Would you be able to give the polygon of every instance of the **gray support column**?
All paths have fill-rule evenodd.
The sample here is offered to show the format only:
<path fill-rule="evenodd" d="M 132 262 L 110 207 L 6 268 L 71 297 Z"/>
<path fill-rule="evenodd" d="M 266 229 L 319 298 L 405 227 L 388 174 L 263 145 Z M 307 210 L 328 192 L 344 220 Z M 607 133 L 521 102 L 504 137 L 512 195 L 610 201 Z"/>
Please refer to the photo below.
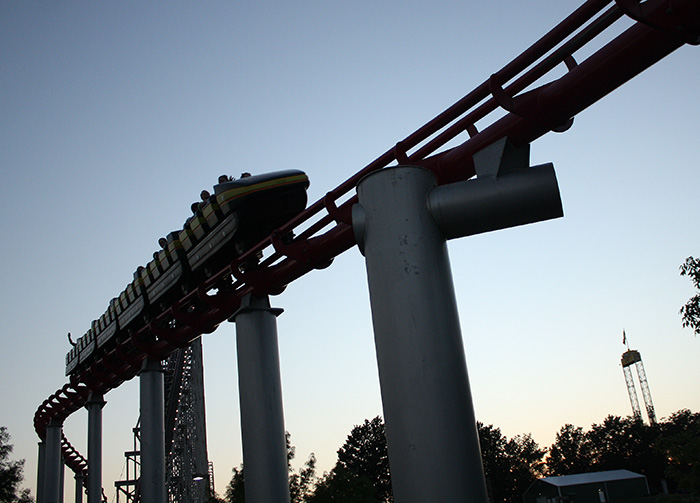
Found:
<path fill-rule="evenodd" d="M 52 420 L 46 428 L 45 449 L 44 488 L 44 493 L 43 495 L 45 503 L 63 503 L 62 480 L 63 467 L 61 449 L 62 423 Z"/>
<path fill-rule="evenodd" d="M 485 503 L 487 498 L 478 438 L 446 241 L 427 209 L 428 194 L 436 184 L 433 173 L 420 168 L 401 166 L 375 172 L 361 181 L 358 187 L 359 204 L 353 208 L 353 227 L 366 261 L 380 382 L 395 502 Z"/>
<path fill-rule="evenodd" d="M 66 469 L 65 461 L 61 455 L 60 472 L 60 485 L 59 494 L 61 495 L 60 500 L 62 503 L 65 492 L 65 467 Z"/>
<path fill-rule="evenodd" d="M 283 411 L 276 318 L 283 310 L 270 308 L 268 296 L 258 297 L 249 294 L 243 300 L 241 309 L 231 318 L 236 324 L 241 423 L 245 477 L 245 498 L 248 503 L 290 503 L 288 480 L 287 455 Z"/>
<path fill-rule="evenodd" d="M 157 360 L 147 359 L 143 364 L 140 374 L 140 378 L 141 460 L 140 492 L 142 503 L 165 503 L 166 499 L 165 482 L 164 414 L 164 380 L 161 362 Z"/>
<path fill-rule="evenodd" d="M 88 412 L 88 495 L 87 499 L 88 503 L 101 503 L 102 483 L 102 409 L 106 403 L 101 393 L 91 392 L 85 406 Z"/>
<path fill-rule="evenodd" d="M 44 440 L 38 443 L 37 475 L 36 498 L 37 503 L 45 503 L 44 498 L 45 469 L 45 448 L 46 446 Z"/>
<path fill-rule="evenodd" d="M 84 480 L 82 472 L 75 474 L 75 503 L 83 503 L 83 491 L 84 493 L 83 480 Z"/>

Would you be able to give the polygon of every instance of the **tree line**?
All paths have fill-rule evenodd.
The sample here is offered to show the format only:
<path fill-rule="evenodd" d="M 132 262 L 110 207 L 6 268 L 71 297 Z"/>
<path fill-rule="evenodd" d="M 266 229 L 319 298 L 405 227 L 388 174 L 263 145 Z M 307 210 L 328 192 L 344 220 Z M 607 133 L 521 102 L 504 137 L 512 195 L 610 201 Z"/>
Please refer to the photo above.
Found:
<path fill-rule="evenodd" d="M 555 442 L 548 448 L 542 448 L 527 434 L 507 438 L 496 426 L 477 423 L 483 464 L 490 501 L 494 503 L 520 503 L 524 492 L 537 478 L 618 469 L 626 469 L 646 475 L 652 494 L 665 491 L 700 495 L 700 414 L 683 409 L 653 425 L 645 424 L 640 418 L 609 415 L 599 424 L 593 424 L 589 430 L 570 424 L 564 425 L 556 435 Z M 388 503 L 394 501 L 383 419 L 379 416 L 354 427 L 340 449 L 334 469 L 319 476 L 316 472 L 316 459 L 313 452 L 297 473 L 290 465 L 296 454 L 288 433 L 287 440 L 291 503 Z M 244 467 L 233 469 L 233 475 L 222 501 L 229 503 L 244 503 Z"/>
<path fill-rule="evenodd" d="M 13 450 L 13 446 L 10 442 L 11 437 L 5 426 L 0 426 L 0 503 L 33 503 L 33 498 L 31 497 L 29 489 L 21 489 L 20 485 L 23 480 L 24 459 L 16 461 L 10 460 L 10 455 Z"/>

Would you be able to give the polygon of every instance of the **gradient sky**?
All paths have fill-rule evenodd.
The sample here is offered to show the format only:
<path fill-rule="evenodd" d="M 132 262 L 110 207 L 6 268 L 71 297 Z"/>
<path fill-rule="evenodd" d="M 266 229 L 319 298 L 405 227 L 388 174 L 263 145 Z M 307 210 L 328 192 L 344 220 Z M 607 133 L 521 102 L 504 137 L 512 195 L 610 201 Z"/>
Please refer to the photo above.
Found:
<path fill-rule="evenodd" d="M 221 174 L 299 168 L 310 174 L 310 200 L 316 200 L 485 80 L 577 7 L 574 0 L 461 2 L 446 1 L 269 2 L 43 2 L 0 0 L 0 195 L 2 247 L 0 305 L 0 425 L 8 426 L 15 448 L 13 458 L 26 458 L 25 485 L 35 491 L 37 441 L 31 419 L 40 402 L 65 383 L 64 357 L 69 348 L 66 332 L 81 336 L 156 249 L 158 238 L 183 223 L 191 202 Z M 632 347 L 641 351 L 658 417 L 665 417 L 682 408 L 700 411 L 700 341 L 682 326 L 678 310 L 694 292 L 689 279 L 680 277 L 677 269 L 688 255 L 700 255 L 698 141 L 700 49 L 686 46 L 577 117 L 573 129 L 537 140 L 532 147 L 532 164 L 555 163 L 566 217 L 450 242 L 450 252 L 477 419 L 499 427 L 508 436 L 529 432 L 540 445 L 549 446 L 560 427 L 569 422 L 587 428 L 609 414 L 628 415 L 631 411 L 620 363 L 623 327 Z M 382 413 L 363 259 L 354 248 L 336 260 L 332 267 L 301 278 L 271 303 L 286 310 L 278 321 L 286 422 L 300 462 L 315 451 L 320 471 L 329 470 L 351 426 Z M 215 465 L 216 490 L 222 494 L 233 467 L 241 463 L 234 326 L 226 325 L 204 338 L 209 454 Z M 111 500 L 138 415 L 138 384 L 135 379 L 107 395 L 104 413 L 104 486 Z M 86 456 L 86 412 L 69 417 L 64 427 L 69 440 Z M 66 498 L 72 502 L 73 483 L 66 483 Z"/>

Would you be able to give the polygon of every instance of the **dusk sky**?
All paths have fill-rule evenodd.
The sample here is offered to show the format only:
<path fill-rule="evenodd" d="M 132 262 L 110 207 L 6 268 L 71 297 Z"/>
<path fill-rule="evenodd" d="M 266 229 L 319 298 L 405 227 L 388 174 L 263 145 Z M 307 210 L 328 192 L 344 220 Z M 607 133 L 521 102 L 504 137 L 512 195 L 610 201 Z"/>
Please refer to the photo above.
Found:
<path fill-rule="evenodd" d="M 4 0 L 0 2 L 0 196 L 2 248 L 0 306 L 0 425 L 7 426 L 15 448 L 11 459 L 26 458 L 24 485 L 35 494 L 37 441 L 31 419 L 41 402 L 65 383 L 66 332 L 81 336 L 156 249 L 158 238 L 181 225 L 202 189 L 211 189 L 220 174 L 258 173 L 290 168 L 303 169 L 310 177 L 309 201 L 315 201 L 488 78 L 582 3 L 571 0 L 461 2 L 435 1 L 165 2 L 44 2 Z M 555 163 L 564 209 L 564 218 L 452 241 L 448 244 L 477 419 L 500 428 L 508 437 L 529 432 L 540 446 L 548 447 L 566 422 L 587 428 L 611 414 L 628 415 L 631 409 L 620 363 L 623 328 L 632 348 L 640 350 L 659 419 L 683 408 L 700 411 L 700 340 L 681 326 L 680 308 L 694 293 L 690 280 L 679 276 L 678 266 L 690 255 L 700 255 L 698 231 L 700 168 L 698 157 L 700 48 L 687 45 L 579 115 L 569 132 L 544 136 L 532 144 L 532 164 Z M 314 451 L 320 472 L 333 468 L 337 451 L 354 425 L 382 413 L 364 263 L 356 247 L 337 258 L 330 268 L 303 277 L 270 302 L 286 311 L 278 319 L 285 425 L 297 450 L 297 467 Z M 226 324 L 203 338 L 209 455 L 214 464 L 216 489 L 222 495 L 235 467 L 242 463 L 234 325 Z M 103 484 L 111 502 L 124 465 L 123 452 L 132 448 L 132 429 L 138 418 L 138 382 L 134 379 L 105 396 Z M 86 411 L 78 411 L 66 421 L 64 432 L 72 444 L 86 457 Z M 66 501 L 72 501 L 72 475 L 67 473 Z"/>

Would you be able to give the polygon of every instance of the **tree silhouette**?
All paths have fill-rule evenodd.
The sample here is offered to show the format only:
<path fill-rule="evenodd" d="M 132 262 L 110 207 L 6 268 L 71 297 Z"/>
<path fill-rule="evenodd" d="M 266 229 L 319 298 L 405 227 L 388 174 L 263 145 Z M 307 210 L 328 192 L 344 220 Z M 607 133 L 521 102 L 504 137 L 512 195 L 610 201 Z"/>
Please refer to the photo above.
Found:
<path fill-rule="evenodd" d="M 556 435 L 555 442 L 549 450 L 546 462 L 549 474 L 554 475 L 566 475 L 591 471 L 592 457 L 591 459 L 590 445 L 582 428 L 569 424 L 565 424 Z"/>
<path fill-rule="evenodd" d="M 540 448 L 528 433 L 508 439 L 496 426 L 477 423 L 483 466 L 492 503 L 513 503 L 522 501 L 522 495 L 535 479 L 545 474 L 552 476 L 620 469 L 626 469 L 646 476 L 652 493 L 662 491 L 662 481 L 666 476 L 669 488 L 700 495 L 700 414 L 682 410 L 654 425 L 647 425 L 638 418 L 608 415 L 600 424 L 593 424 L 588 432 L 571 424 L 564 425 L 558 432 L 554 443 L 549 450 Z M 318 480 L 315 475 L 315 458 L 312 454 L 302 470 L 296 473 L 290 468 L 290 491 L 293 503 L 384 503 L 393 501 L 384 423 L 379 416 L 354 427 L 339 450 L 336 466 Z M 233 470 L 234 475 L 226 493 L 227 503 L 240 503 L 244 501 L 244 476 L 242 467 Z M 295 451 L 288 438 L 288 462 L 293 459 Z M 547 452 L 546 463 L 542 461 Z"/>
<path fill-rule="evenodd" d="M 679 490 L 700 494 L 700 413 L 693 413 L 686 408 L 673 414 L 665 421 L 661 423 L 661 432 L 658 447 L 668 461 L 665 473 L 675 484 Z"/>
<path fill-rule="evenodd" d="M 557 435 L 555 443 L 550 447 L 547 459 L 548 475 L 555 475 L 624 469 L 645 475 L 652 491 L 661 491 L 664 477 L 670 475 L 667 469 L 668 461 L 674 455 L 670 452 L 678 445 L 671 441 L 664 443 L 664 438 L 672 433 L 680 435 L 687 430 L 685 424 L 677 424 L 675 416 L 654 425 L 647 425 L 641 419 L 630 416 L 624 417 L 608 415 L 601 424 L 592 424 L 590 431 L 584 432 L 582 428 L 568 424 L 563 427 Z M 677 465 L 686 471 L 688 465 L 682 462 Z"/>
<path fill-rule="evenodd" d="M 639 473 L 645 474 L 652 488 L 659 487 L 663 475 L 665 461 L 654 445 L 659 433 L 659 428 L 655 425 L 646 425 L 641 419 L 631 416 L 623 417 L 610 415 L 600 424 L 594 424 L 587 435 L 592 455 L 592 469 L 599 471 L 621 469 L 626 469 Z"/>
<path fill-rule="evenodd" d="M 693 328 L 695 335 L 700 334 L 700 293 L 690 298 L 688 302 L 679 310 L 682 317 L 682 323 L 683 327 L 689 327 Z M 700 260 L 690 256 L 686 260 L 680 267 L 680 275 L 689 277 L 697 290 L 700 290 Z"/>
<path fill-rule="evenodd" d="M 542 459 L 546 450 L 539 447 L 530 434 L 514 436 L 511 440 L 504 436 L 499 429 L 491 425 L 486 426 L 478 421 L 477 425 L 481 450 L 483 466 L 489 492 L 494 503 L 511 502 L 521 501 L 523 492 L 542 474 L 544 466 Z"/>
<path fill-rule="evenodd" d="M 9 457 L 14 447 L 9 443 L 11 438 L 5 426 L 0 426 L 0 503 L 29 503 L 33 502 L 28 489 L 24 489 L 18 492 L 19 488 L 19 484 L 23 481 L 23 474 L 24 460 L 14 461 L 9 461 Z"/>
<path fill-rule="evenodd" d="M 302 469 L 296 474 L 290 462 L 295 458 L 296 448 L 291 443 L 291 436 L 289 432 L 285 432 L 289 477 L 290 503 L 306 503 L 311 493 L 316 481 L 316 459 L 314 453 L 310 454 Z M 242 464 L 237 468 L 233 467 L 233 473 L 232 478 L 227 486 L 225 493 L 225 501 L 228 503 L 245 503 L 245 486 L 244 465 Z"/>
<path fill-rule="evenodd" d="M 315 503 L 335 502 L 360 503 L 389 502 L 393 501 L 393 496 L 384 424 L 382 418 L 378 416 L 371 420 L 365 420 L 362 425 L 356 425 L 348 436 L 345 443 L 338 451 L 338 459 L 335 466 L 331 472 L 325 475 L 318 485 L 313 496 L 309 501 Z"/>

